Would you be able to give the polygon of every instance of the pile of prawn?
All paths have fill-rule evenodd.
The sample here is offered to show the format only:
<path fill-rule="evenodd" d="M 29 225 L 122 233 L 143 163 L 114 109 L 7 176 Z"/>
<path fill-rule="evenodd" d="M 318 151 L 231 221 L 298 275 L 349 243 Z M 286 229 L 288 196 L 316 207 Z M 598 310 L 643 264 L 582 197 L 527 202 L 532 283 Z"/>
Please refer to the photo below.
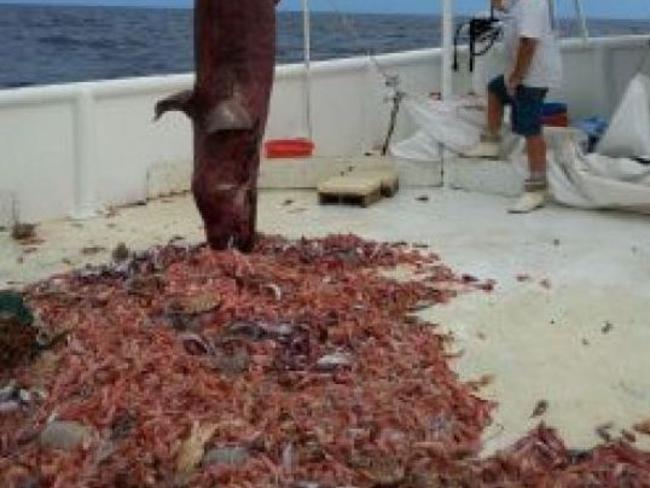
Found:
<path fill-rule="evenodd" d="M 376 243 L 349 235 L 291 241 L 277 237 L 263 237 L 250 256 L 233 251 L 214 252 L 206 247 L 167 245 L 134 255 L 120 264 L 80 270 L 33 285 L 25 292 L 29 302 L 44 322 L 68 333 L 66 341 L 34 361 L 0 373 L 0 385 L 11 378 L 25 388 L 43 390 L 41 399 L 17 411 L 0 415 L 0 476 L 8 486 L 77 487 L 307 487 L 570 486 L 650 486 L 650 456 L 621 441 L 582 454 L 569 451 L 553 431 L 542 426 L 511 448 L 485 460 L 480 460 L 481 438 L 495 405 L 480 398 L 481 381 L 462 383 L 450 367 L 449 337 L 416 317 L 417 310 L 446 303 L 462 293 L 491 291 L 495 283 L 453 273 L 436 255 L 399 243 Z M 53 420 L 74 421 L 93 430 L 90 441 L 69 452 L 48 448 L 39 443 L 39 433 Z M 208 452 L 240 452 L 238 460 L 206 462 Z M 397 280 L 385 271 L 406 267 L 411 277 Z"/>

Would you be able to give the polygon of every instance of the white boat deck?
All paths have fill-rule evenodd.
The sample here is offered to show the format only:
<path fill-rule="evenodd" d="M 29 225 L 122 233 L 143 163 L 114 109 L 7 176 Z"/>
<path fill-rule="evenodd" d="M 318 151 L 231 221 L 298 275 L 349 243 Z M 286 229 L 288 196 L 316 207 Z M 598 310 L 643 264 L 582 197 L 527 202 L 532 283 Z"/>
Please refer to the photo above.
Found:
<path fill-rule="evenodd" d="M 572 448 L 587 448 L 600 442 L 594 429 L 611 422 L 613 436 L 650 416 L 650 356 L 646 350 L 650 340 L 650 227 L 646 216 L 591 212 L 551 207 L 529 216 L 510 216 L 504 212 L 507 201 L 500 197 L 439 189 L 405 190 L 392 200 L 385 200 L 368 209 L 317 206 L 314 191 L 268 191 L 261 194 L 260 225 L 261 231 L 295 237 L 353 232 L 370 239 L 427 243 L 458 271 L 497 280 L 498 286 L 493 294 L 474 293 L 423 313 L 456 336 L 455 350 L 465 350 L 456 366 L 462 377 L 475 379 L 489 373 L 496 379 L 482 394 L 499 402 L 493 427 L 486 435 L 486 453 L 512 442 L 541 420 L 529 418 L 538 400 L 548 400 L 548 412 L 542 419 L 558 429 Z M 112 217 L 79 222 L 65 220 L 43 223 L 36 230 L 42 244 L 24 247 L 14 242 L 7 231 L 0 233 L 0 287 L 37 280 L 89 263 L 106 262 L 115 246 L 122 241 L 132 249 L 143 249 L 181 235 L 187 242 L 198 242 L 203 238 L 199 219 L 189 194 L 120 210 Z M 640 447 L 650 448 L 650 439 L 639 439 Z M 531 280 L 521 283 L 516 277 L 529 274 Z M 83 248 L 100 247 L 92 256 Z M 429 202 L 416 200 L 426 193 Z"/>

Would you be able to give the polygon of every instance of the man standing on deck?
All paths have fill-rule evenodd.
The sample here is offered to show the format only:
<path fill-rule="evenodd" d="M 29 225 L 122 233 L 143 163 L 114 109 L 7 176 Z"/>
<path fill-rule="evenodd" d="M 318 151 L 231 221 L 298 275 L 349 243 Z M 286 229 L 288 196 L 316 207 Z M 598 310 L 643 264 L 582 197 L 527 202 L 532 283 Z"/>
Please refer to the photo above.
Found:
<path fill-rule="evenodd" d="M 508 210 L 512 213 L 527 213 L 544 206 L 548 197 L 547 182 L 547 152 L 542 127 L 542 110 L 544 100 L 549 89 L 558 88 L 562 80 L 562 67 L 558 39 L 555 31 L 551 0 L 491 0 L 494 7 L 506 13 L 504 20 L 504 41 L 507 58 L 505 74 L 492 80 L 488 87 L 488 98 L 487 131 L 483 135 L 480 144 L 466 153 L 466 157 L 495 158 L 499 156 L 501 138 L 500 133 L 503 121 L 504 105 L 512 106 L 512 124 L 513 132 L 526 138 L 526 146 L 529 168 L 529 175 L 526 181 L 523 196 Z"/>

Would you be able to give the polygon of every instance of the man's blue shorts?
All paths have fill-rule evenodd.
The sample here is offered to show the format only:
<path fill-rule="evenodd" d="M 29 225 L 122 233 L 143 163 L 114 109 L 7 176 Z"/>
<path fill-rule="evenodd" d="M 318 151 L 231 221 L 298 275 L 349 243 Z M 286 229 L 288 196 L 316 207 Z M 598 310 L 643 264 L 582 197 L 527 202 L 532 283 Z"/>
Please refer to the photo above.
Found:
<path fill-rule="evenodd" d="M 516 90 L 515 96 L 511 97 L 507 89 L 504 76 L 499 76 L 491 81 L 488 86 L 488 91 L 498 97 L 504 105 L 510 105 L 512 108 L 512 129 L 514 133 L 526 137 L 538 135 L 542 133 L 542 121 L 544 100 L 548 92 L 547 88 L 536 88 L 523 85 L 519 85 Z"/>

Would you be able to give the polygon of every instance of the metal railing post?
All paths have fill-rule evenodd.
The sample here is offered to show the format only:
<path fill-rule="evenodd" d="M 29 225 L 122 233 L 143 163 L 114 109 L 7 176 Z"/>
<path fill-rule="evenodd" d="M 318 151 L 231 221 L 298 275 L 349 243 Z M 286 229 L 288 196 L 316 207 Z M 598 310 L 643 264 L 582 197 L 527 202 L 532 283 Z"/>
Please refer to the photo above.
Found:
<path fill-rule="evenodd" d="M 75 101 L 74 174 L 74 206 L 72 214 L 73 219 L 87 219 L 97 216 L 98 211 L 96 198 L 93 166 L 94 162 L 93 156 L 95 141 L 94 106 L 95 102 L 92 92 L 88 89 L 81 89 Z"/>
<path fill-rule="evenodd" d="M 574 0 L 575 3 L 576 15 L 580 24 L 581 34 L 582 38 L 585 42 L 589 40 L 589 31 L 587 22 L 582 3 L 582 0 Z"/>
<path fill-rule="evenodd" d="M 443 49 L 442 64 L 442 70 L 441 93 L 444 100 L 449 99 L 453 94 L 453 75 L 452 70 L 453 48 L 453 0 L 443 0 L 442 19 L 442 45 Z"/>
<path fill-rule="evenodd" d="M 305 124 L 307 131 L 308 137 L 311 141 L 313 137 L 312 112 L 311 99 L 311 25 L 309 0 L 302 0 L 303 14 L 303 29 L 304 51 L 304 68 L 305 72 L 304 79 L 304 110 Z"/>

